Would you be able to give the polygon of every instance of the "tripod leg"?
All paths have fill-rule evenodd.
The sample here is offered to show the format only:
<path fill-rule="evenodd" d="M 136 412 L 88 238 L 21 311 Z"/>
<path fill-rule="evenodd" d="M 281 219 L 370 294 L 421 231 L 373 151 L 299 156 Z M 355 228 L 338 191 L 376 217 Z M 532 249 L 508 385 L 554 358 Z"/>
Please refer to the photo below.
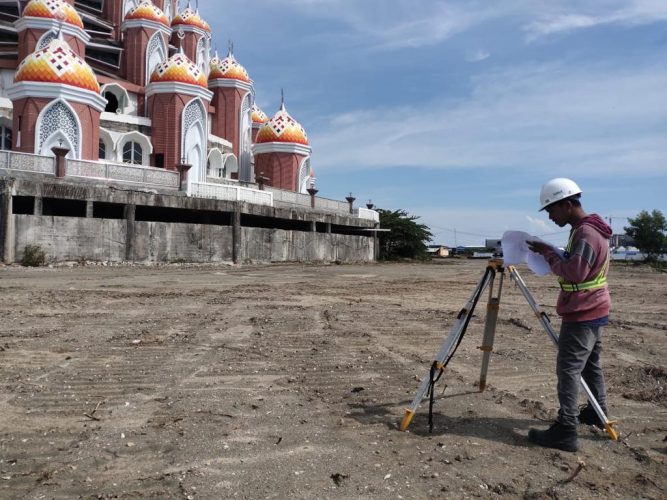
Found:
<path fill-rule="evenodd" d="M 445 340 L 437 354 L 433 363 L 436 369 L 441 373 L 444 369 L 465 330 L 474 311 L 475 306 L 483 290 L 493 281 L 495 272 L 493 268 L 488 267 L 484 275 L 478 284 L 475 290 L 463 309 L 459 313 L 457 321 L 446 340 Z M 431 373 L 429 372 L 422 380 L 415 396 L 410 406 L 405 410 L 405 414 L 399 427 L 401 431 L 406 430 L 422 400 L 431 386 Z"/>
<path fill-rule="evenodd" d="M 547 333 L 554 343 L 558 346 L 558 335 L 554 330 L 548 317 L 539 307 L 515 267 L 509 265 L 509 272 L 511 277 L 515 282 L 531 307 Z M 612 440 L 618 440 L 618 433 L 613 426 L 615 422 L 608 419 L 602 410 L 599 404 L 586 383 L 582 377 L 580 381 L 587 396 L 589 402 L 602 422 L 607 433 Z"/>
<path fill-rule="evenodd" d="M 483 352 L 482 361 L 479 384 L 480 393 L 484 391 L 486 386 L 487 375 L 491 352 L 493 351 L 494 338 L 495 336 L 500 304 L 500 298 L 502 290 L 502 286 L 504 277 L 504 269 L 500 269 L 501 274 L 498 289 L 497 296 L 493 297 L 493 286 L 490 286 L 489 293 L 489 299 L 487 305 L 487 312 L 483 340 L 482 345 L 478 347 Z"/>

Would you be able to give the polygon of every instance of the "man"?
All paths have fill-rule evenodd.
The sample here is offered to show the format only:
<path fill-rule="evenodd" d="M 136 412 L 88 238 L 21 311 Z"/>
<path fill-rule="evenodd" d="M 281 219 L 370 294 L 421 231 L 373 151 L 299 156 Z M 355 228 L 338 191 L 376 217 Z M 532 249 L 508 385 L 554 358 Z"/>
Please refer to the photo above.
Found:
<path fill-rule="evenodd" d="M 546 244 L 535 241 L 528 243 L 530 250 L 544 256 L 552 272 L 558 276 L 561 289 L 557 303 L 557 312 L 562 319 L 558 345 L 557 367 L 558 395 L 560 406 L 557 420 L 549 429 L 542 431 L 531 429 L 528 435 L 529 441 L 542 446 L 573 452 L 577 450 L 577 422 L 604 427 L 592 406 L 588 405 L 580 412 L 578 406 L 580 378 L 583 377 L 604 413 L 607 415 L 605 383 L 600 361 L 601 347 L 601 328 L 607 324 L 611 301 L 606 280 L 609 258 L 609 240 L 613 231 L 598 214 L 588 215 L 581 206 L 580 199 L 582 191 L 573 180 L 558 177 L 547 182 L 542 188 L 540 196 L 541 210 L 546 210 L 550 220 L 560 227 L 571 225 L 570 237 L 562 257 Z"/>

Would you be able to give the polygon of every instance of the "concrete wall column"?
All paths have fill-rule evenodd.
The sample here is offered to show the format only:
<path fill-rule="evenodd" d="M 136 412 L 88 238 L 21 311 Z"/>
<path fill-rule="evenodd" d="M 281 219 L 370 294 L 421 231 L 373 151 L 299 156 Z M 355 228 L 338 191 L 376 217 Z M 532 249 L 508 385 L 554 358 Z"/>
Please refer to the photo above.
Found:
<path fill-rule="evenodd" d="M 14 235 L 12 191 L 10 185 L 6 184 L 0 186 L 0 249 L 2 261 L 8 264 L 12 263 L 15 257 L 14 252 Z"/>
<path fill-rule="evenodd" d="M 91 200 L 87 200 L 86 203 L 86 218 L 93 218 L 93 201 Z"/>
<path fill-rule="evenodd" d="M 124 215 L 126 222 L 126 250 L 125 255 L 126 261 L 134 261 L 135 231 L 135 227 L 136 205 L 132 204 L 127 204 L 124 209 Z"/>
<path fill-rule="evenodd" d="M 34 200 L 33 211 L 33 215 L 38 216 L 42 216 L 43 214 L 43 200 L 42 196 L 35 196 Z"/>
<path fill-rule="evenodd" d="M 241 215 L 240 211 L 237 207 L 232 214 L 232 257 L 235 264 L 239 264 L 241 257 L 241 240 L 242 236 L 241 227 Z"/>
<path fill-rule="evenodd" d="M 310 231 L 313 232 L 317 232 L 317 225 L 316 221 L 311 221 L 310 226 Z"/>
<path fill-rule="evenodd" d="M 326 225 L 326 232 L 327 234 L 331 234 L 332 230 L 332 226 L 331 222 L 327 222 Z"/>

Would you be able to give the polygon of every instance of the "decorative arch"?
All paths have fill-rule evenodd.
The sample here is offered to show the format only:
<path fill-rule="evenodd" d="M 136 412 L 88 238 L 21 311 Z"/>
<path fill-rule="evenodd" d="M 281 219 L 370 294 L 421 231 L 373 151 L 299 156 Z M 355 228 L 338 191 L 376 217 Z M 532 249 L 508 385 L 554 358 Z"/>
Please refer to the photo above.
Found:
<path fill-rule="evenodd" d="M 226 154 L 224 160 L 224 174 L 225 178 L 230 179 L 233 173 L 238 173 L 238 162 L 237 157 L 233 154 Z"/>
<path fill-rule="evenodd" d="M 249 91 L 242 100 L 239 121 L 239 179 L 250 182 L 252 180 L 252 169 L 253 157 L 251 149 L 252 143 L 252 120 L 251 115 L 252 111 L 253 97 Z"/>
<path fill-rule="evenodd" d="M 208 76 L 209 72 L 209 59 L 208 42 L 205 36 L 201 36 L 198 41 L 196 51 L 196 57 L 197 65 L 204 75 Z"/>
<path fill-rule="evenodd" d="M 172 1 L 170 0 L 165 0 L 163 12 L 166 14 L 170 22 L 171 22 L 173 14 Z"/>
<path fill-rule="evenodd" d="M 40 113 L 37 120 L 37 125 L 35 147 L 35 154 L 46 156 L 53 156 L 52 147 L 66 147 L 70 150 L 67 155 L 67 158 L 74 159 L 81 159 L 81 125 L 78 116 L 66 101 L 58 99 L 46 106 Z"/>
<path fill-rule="evenodd" d="M 123 153 L 132 142 L 141 148 L 141 159 L 140 164 L 144 166 L 148 166 L 150 162 L 150 156 L 153 151 L 152 143 L 149 137 L 136 131 L 125 133 L 117 142 L 116 156 L 117 160 L 124 161 Z"/>
<path fill-rule="evenodd" d="M 145 83 L 147 86 L 150 82 L 151 77 L 157 65 L 166 60 L 167 58 L 168 51 L 162 35 L 160 32 L 156 32 L 149 40 L 146 51 L 146 68 Z"/>
<path fill-rule="evenodd" d="M 104 158 L 100 155 L 99 159 L 108 161 L 113 162 L 117 161 L 117 155 L 115 149 L 115 142 L 110 132 L 106 129 L 100 128 L 99 138 L 100 144 L 100 150 L 103 144 L 105 153 Z"/>
<path fill-rule="evenodd" d="M 35 49 L 36 51 L 47 47 L 50 42 L 58 37 L 58 35 L 55 30 L 50 30 L 43 34 L 41 38 L 39 39 Z"/>
<path fill-rule="evenodd" d="M 311 166 L 310 157 L 308 157 L 303 159 L 299 167 L 298 172 L 297 184 L 299 192 L 302 193 L 307 194 L 307 190 L 310 186 L 309 186 Z"/>
<path fill-rule="evenodd" d="M 102 85 L 101 91 L 101 95 L 107 99 L 107 106 L 104 111 L 110 112 L 123 113 L 127 108 L 130 102 L 129 94 L 125 88 L 116 83 Z M 111 109 L 115 107 L 117 109 Z"/>
<path fill-rule="evenodd" d="M 181 148 L 182 156 L 186 163 L 192 165 L 188 175 L 188 182 L 203 182 L 206 178 L 206 150 L 207 138 L 206 131 L 208 130 L 205 109 L 200 99 L 194 99 L 184 108 L 182 116 L 182 144 Z"/>
<path fill-rule="evenodd" d="M 209 153 L 207 161 L 207 177 L 213 177 L 220 178 L 224 177 L 224 160 L 222 152 L 217 148 L 212 148 Z"/>
<path fill-rule="evenodd" d="M 124 20 L 126 16 L 130 10 L 136 6 L 136 0 L 124 0 L 123 11 L 123 18 Z"/>

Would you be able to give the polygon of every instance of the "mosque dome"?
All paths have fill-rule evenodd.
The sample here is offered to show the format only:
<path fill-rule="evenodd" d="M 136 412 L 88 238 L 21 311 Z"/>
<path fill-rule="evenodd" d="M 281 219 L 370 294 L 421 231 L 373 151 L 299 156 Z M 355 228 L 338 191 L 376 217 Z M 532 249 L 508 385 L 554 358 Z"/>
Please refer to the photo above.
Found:
<path fill-rule="evenodd" d="M 143 0 L 132 9 L 128 13 L 125 17 L 126 20 L 147 20 L 157 22 L 169 28 L 170 25 L 168 18 L 164 12 L 149 0 Z"/>
<path fill-rule="evenodd" d="M 216 57 L 211 60 L 209 80 L 222 79 L 232 79 L 242 81 L 248 83 L 252 83 L 252 82 L 245 68 L 237 62 L 232 53 L 230 53 L 223 60 Z"/>
<path fill-rule="evenodd" d="M 183 53 L 179 52 L 157 66 L 151 76 L 150 83 L 173 82 L 194 85 L 208 89 L 206 77 L 203 72 Z"/>
<path fill-rule="evenodd" d="M 197 11 L 192 9 L 188 3 L 188 5 L 185 10 L 175 16 L 171 23 L 172 28 L 175 28 L 179 26 L 189 26 L 198 28 L 208 32 L 212 31 L 209 24 L 201 18 Z"/>
<path fill-rule="evenodd" d="M 295 143 L 305 145 L 309 145 L 307 136 L 303 127 L 295 120 L 290 115 L 283 104 L 278 112 L 267 122 L 258 131 L 255 141 L 257 143 L 282 142 L 285 143 Z"/>
<path fill-rule="evenodd" d="M 100 94 L 100 87 L 94 72 L 84 59 L 77 55 L 65 41 L 59 38 L 53 40 L 44 48 L 36 51 L 25 58 L 18 67 L 14 78 L 14 82 L 31 82 L 64 84 L 95 92 Z"/>
<path fill-rule="evenodd" d="M 255 104 L 253 104 L 252 111 L 252 116 L 251 114 L 253 124 L 263 124 L 269 121 L 269 119 L 267 115 Z"/>
<path fill-rule="evenodd" d="M 22 18 L 30 17 L 51 19 L 64 22 L 82 29 L 84 28 L 81 18 L 75 8 L 64 0 L 31 0 L 25 7 L 22 14 Z"/>

